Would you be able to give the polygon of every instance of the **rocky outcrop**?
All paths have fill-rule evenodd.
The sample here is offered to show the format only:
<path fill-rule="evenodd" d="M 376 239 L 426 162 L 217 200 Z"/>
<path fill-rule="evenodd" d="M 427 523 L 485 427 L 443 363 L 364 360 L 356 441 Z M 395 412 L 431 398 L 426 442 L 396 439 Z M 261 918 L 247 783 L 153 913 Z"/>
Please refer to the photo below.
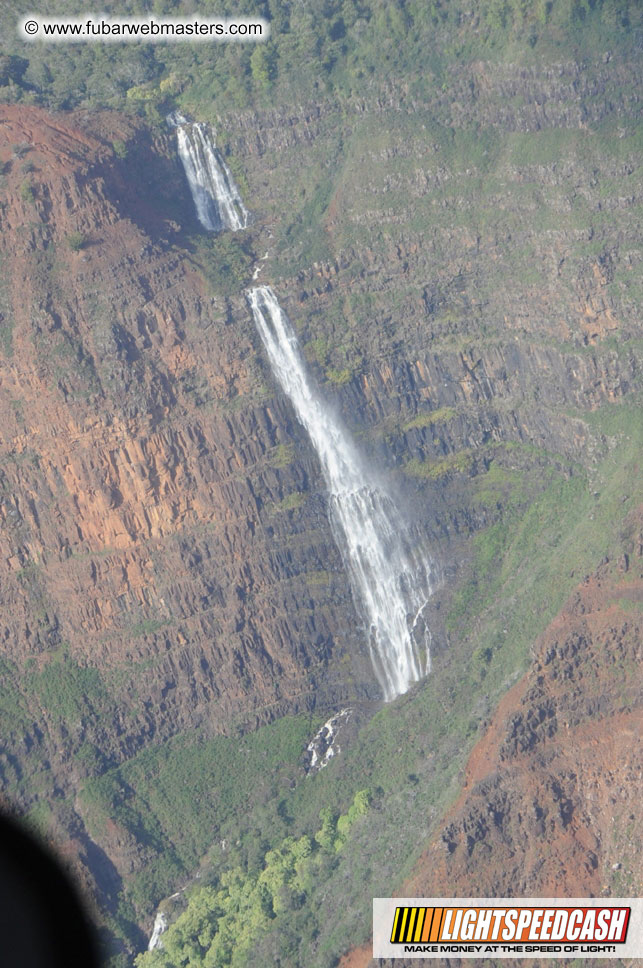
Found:
<path fill-rule="evenodd" d="M 414 870 L 397 894 L 410 897 L 538 897 L 637 896 L 641 889 L 641 844 L 635 833 L 641 823 L 640 785 L 643 774 L 640 739 L 643 728 L 643 692 L 638 668 L 641 660 L 643 584 L 642 508 L 630 514 L 624 530 L 633 537 L 634 553 L 602 564 L 595 574 L 586 577 L 535 645 L 531 670 L 505 695 L 468 760 L 459 798 L 440 823 Z M 357 968 L 371 963 L 371 952 L 367 946 L 353 951 L 341 962 L 343 968 Z"/>
<path fill-rule="evenodd" d="M 621 568 L 606 565 L 582 584 L 536 646 L 532 670 L 504 697 L 485 735 L 469 759 L 463 791 L 439 835 L 424 856 L 408 886 L 409 896 L 525 896 L 636 896 L 641 886 L 640 845 L 632 834 L 641 820 L 639 789 L 643 768 L 639 740 L 643 726 L 643 695 L 637 669 L 640 662 L 643 580 L 640 558 Z"/>
<path fill-rule="evenodd" d="M 5 171 L 2 201 L 3 335 L 0 405 L 4 429 L 0 467 L 0 549 L 2 636 L 7 687 L 20 692 L 25 662 L 41 672 L 60 659 L 100 671 L 101 715 L 85 708 L 81 724 L 61 730 L 32 696 L 22 697 L 39 726 L 15 731 L 16 746 L 52 746 L 52 763 L 60 765 L 79 742 L 91 739 L 116 761 L 152 737 L 160 739 L 186 727 L 227 732 L 237 721 L 257 722 L 313 702 L 315 697 L 353 696 L 374 689 L 366 658 L 362 661 L 353 607 L 325 515 L 325 499 L 314 459 L 304 446 L 296 459 L 292 440 L 304 439 L 285 403 L 269 396 L 257 362 L 250 321 L 242 298 L 231 304 L 212 294 L 190 252 L 191 208 L 168 140 L 153 145 L 140 125 L 115 117 L 50 119 L 37 109 L 2 109 L 0 156 Z M 350 651 L 357 656 L 353 673 L 333 671 Z M 146 179 L 132 180 L 137 152 L 146 159 Z"/>

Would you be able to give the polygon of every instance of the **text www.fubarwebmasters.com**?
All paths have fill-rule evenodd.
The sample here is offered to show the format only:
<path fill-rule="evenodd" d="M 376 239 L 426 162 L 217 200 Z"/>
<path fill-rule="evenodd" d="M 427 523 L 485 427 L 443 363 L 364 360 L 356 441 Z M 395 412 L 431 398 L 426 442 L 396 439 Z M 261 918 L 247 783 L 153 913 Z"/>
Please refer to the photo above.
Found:
<path fill-rule="evenodd" d="M 53 18 L 36 15 L 29 15 L 21 20 L 18 26 L 20 36 L 26 40 L 40 40 L 48 42 L 129 41 L 145 42 L 200 41 L 255 41 L 268 39 L 270 31 L 269 23 L 260 17 L 252 21 L 244 19 L 204 19 L 194 18 L 157 20 L 153 18 L 110 19 L 103 15 L 85 15 L 84 17 L 70 18 Z"/>

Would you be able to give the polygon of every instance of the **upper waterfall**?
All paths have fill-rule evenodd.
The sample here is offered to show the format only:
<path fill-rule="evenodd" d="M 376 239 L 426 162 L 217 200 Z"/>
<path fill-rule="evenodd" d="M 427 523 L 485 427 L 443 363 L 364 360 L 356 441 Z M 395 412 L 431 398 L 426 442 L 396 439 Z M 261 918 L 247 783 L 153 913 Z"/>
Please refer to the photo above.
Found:
<path fill-rule="evenodd" d="M 387 701 L 403 693 L 429 670 L 429 630 L 421 615 L 431 592 L 431 562 L 413 547 L 399 512 L 390 497 L 365 466 L 351 438 L 339 419 L 329 409 L 311 380 L 300 352 L 296 335 L 270 287 L 262 286 L 249 290 L 248 298 L 258 331 L 267 352 L 273 373 L 288 396 L 318 455 L 329 494 L 331 525 L 349 574 L 355 604 L 367 624 L 370 653 L 375 672 Z"/>
<path fill-rule="evenodd" d="M 178 150 L 187 178 L 199 221 L 207 231 L 218 232 L 227 229 L 237 231 L 247 227 L 249 215 L 241 199 L 238 189 L 222 156 L 215 146 L 212 133 L 206 124 L 195 122 L 190 122 L 179 114 L 168 115 L 168 123 L 177 129 Z"/>

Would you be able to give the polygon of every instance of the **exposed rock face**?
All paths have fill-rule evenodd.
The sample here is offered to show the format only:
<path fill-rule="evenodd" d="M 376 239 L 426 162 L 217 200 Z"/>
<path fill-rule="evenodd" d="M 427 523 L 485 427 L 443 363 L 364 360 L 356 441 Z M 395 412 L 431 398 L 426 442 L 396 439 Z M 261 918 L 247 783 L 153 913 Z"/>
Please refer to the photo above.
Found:
<path fill-rule="evenodd" d="M 0 157 L 6 171 L 2 211 L 2 364 L 0 374 L 0 408 L 3 430 L 0 464 L 0 595 L 3 651 L 7 686 L 19 691 L 26 660 L 45 671 L 54 658 L 100 670 L 100 709 L 86 708 L 63 727 L 30 696 L 24 724 L 13 722 L 15 753 L 21 759 L 35 743 L 65 789 L 80 767 L 64 767 L 71 750 L 87 739 L 118 760 L 147 740 L 199 725 L 211 731 L 227 731 L 240 719 L 254 723 L 322 697 L 354 696 L 375 689 L 366 657 L 337 671 L 349 648 L 359 653 L 355 613 L 326 517 L 324 492 L 313 457 L 304 446 L 296 460 L 292 441 L 305 439 L 282 400 L 269 398 L 257 365 L 250 320 L 243 302 L 231 306 L 212 296 L 185 247 L 187 239 L 172 216 L 192 211 L 169 141 L 155 146 L 135 124 L 115 117 L 51 119 L 37 109 L 2 109 Z M 135 141 L 140 157 L 119 161 L 110 142 Z M 145 179 L 129 180 L 139 164 L 146 165 Z"/>
<path fill-rule="evenodd" d="M 641 842 L 636 833 L 643 819 L 640 796 L 643 762 L 640 740 L 643 730 L 643 691 L 639 672 L 642 646 L 643 552 L 640 530 L 643 514 L 640 507 L 627 526 L 639 531 L 637 558 L 606 563 L 584 580 L 535 646 L 532 669 L 504 697 L 467 763 L 462 792 L 398 895 L 411 897 L 638 896 L 642 886 Z M 342 959 L 342 968 L 363 968 L 373 960 L 367 945 Z"/>
<path fill-rule="evenodd" d="M 636 896 L 641 889 L 641 845 L 634 832 L 641 824 L 640 786 L 643 768 L 640 738 L 643 733 L 643 691 L 637 670 L 641 661 L 643 584 L 640 558 L 627 575 L 605 567 L 584 582 L 538 643 L 532 669 L 503 699 L 486 733 L 469 760 L 463 791 L 440 835 L 429 848 L 408 886 L 410 896 L 459 896 L 593 896 L 603 894 Z M 615 862 L 630 873 L 616 878 Z"/>
<path fill-rule="evenodd" d="M 0 276 L 0 624 L 6 704 L 0 710 L 12 753 L 0 757 L 4 789 L 26 809 L 38 800 L 55 802 L 70 838 L 68 853 L 94 872 L 108 901 L 146 858 L 132 834 L 114 823 L 96 844 L 88 835 L 74 798 L 82 778 L 182 730 L 232 731 L 317 702 L 333 709 L 376 692 L 374 679 L 327 515 L 323 483 L 313 453 L 287 402 L 275 390 L 242 296 L 226 300 L 210 290 L 193 251 L 198 227 L 170 135 L 153 139 L 143 124 L 111 115 L 55 117 L 24 106 L 1 109 Z M 298 330 L 312 369 L 412 516 L 418 542 L 429 542 L 448 579 L 457 575 L 471 533 L 501 518 L 504 497 L 481 500 L 476 481 L 494 463 L 525 476 L 524 505 L 539 490 L 543 468 L 568 476 L 591 466 L 608 445 L 582 418 L 602 404 L 621 401 L 640 386 L 639 321 L 630 285 L 642 262 L 632 209 L 640 204 L 641 184 L 626 126 L 636 112 L 641 67 L 613 61 L 608 69 L 567 64 L 527 69 L 476 64 L 424 103 L 400 85 L 340 105 L 330 99 L 292 112 L 222 118 L 222 146 L 246 171 L 244 201 L 257 215 L 256 254 L 269 252 L 258 281 L 273 283 Z M 555 742 L 565 716 L 582 762 L 596 737 L 569 706 L 555 716 L 557 734 L 544 738 L 560 696 L 540 693 L 536 675 L 532 715 L 517 722 L 514 749 L 507 737 L 502 769 L 510 763 L 520 807 L 506 802 L 499 776 L 479 777 L 505 828 L 479 805 L 451 822 L 452 851 L 436 842 L 444 877 L 459 876 L 488 848 L 513 854 L 542 822 L 568 853 L 575 883 L 599 883 L 603 848 L 574 834 L 585 803 L 578 772 Z M 577 631 L 600 667 L 631 642 L 600 631 L 610 609 L 597 605 L 595 618 Z M 540 816 L 523 801 L 524 756 L 555 759 L 564 776 L 538 789 Z M 477 131 L 482 124 L 515 138 L 504 160 L 493 137 Z M 78 692 L 53 692 L 60 665 Z M 608 115 L 623 125 L 623 137 L 598 129 Z M 323 213 L 314 239 L 302 211 Z M 444 641 L 437 596 L 434 647 Z M 609 707 L 626 729 L 635 728 L 628 712 Z M 577 669 L 570 642 L 560 662 Z M 554 888 L 554 871 L 543 869 L 540 882 Z M 561 665 L 540 659 L 542 675 Z"/>

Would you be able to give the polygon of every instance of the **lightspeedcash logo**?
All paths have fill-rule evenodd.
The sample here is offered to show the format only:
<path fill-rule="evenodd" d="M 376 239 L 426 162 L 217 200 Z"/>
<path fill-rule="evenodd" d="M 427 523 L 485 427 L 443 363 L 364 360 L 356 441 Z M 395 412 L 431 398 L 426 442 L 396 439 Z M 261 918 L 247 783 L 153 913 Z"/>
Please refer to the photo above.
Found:
<path fill-rule="evenodd" d="M 576 958 L 608 957 L 631 958 L 643 956 L 643 899 L 565 899 L 374 899 L 374 958 L 438 957 L 539 957 Z"/>

